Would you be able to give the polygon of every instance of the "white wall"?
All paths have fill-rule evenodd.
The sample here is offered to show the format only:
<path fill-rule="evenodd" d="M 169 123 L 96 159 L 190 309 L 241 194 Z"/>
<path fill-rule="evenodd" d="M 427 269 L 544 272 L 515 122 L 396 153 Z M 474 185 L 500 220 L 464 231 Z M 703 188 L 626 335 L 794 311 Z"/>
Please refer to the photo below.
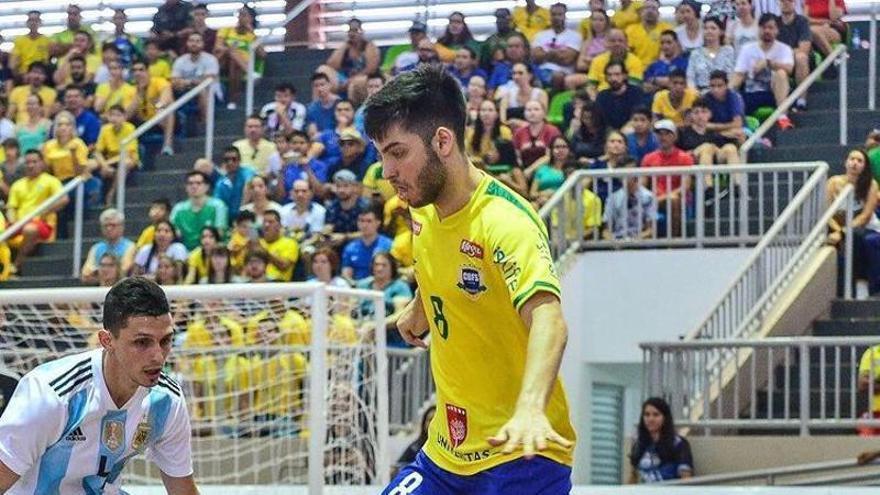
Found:
<path fill-rule="evenodd" d="M 742 266 L 751 249 L 687 249 L 655 250 L 604 251 L 589 252 L 579 255 L 566 270 L 562 277 L 563 311 L 569 330 L 569 340 L 561 371 L 572 410 L 572 420 L 580 439 L 576 451 L 574 479 L 576 483 L 589 483 L 589 449 L 587 443 L 590 431 L 589 402 L 592 383 L 599 382 L 623 386 L 626 392 L 624 415 L 628 429 L 638 416 L 642 354 L 638 346 L 639 342 L 675 340 L 695 329 L 722 295 Z"/>

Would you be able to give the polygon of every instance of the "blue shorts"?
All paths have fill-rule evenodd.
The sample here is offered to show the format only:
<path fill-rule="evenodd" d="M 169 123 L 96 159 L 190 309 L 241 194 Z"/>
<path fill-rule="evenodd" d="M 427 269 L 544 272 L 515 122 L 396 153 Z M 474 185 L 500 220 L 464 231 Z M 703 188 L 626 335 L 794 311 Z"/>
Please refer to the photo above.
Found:
<path fill-rule="evenodd" d="M 395 478 L 381 495 L 568 495 L 571 490 L 571 468 L 547 458 L 538 456 L 530 460 L 520 458 L 470 476 L 456 475 L 443 470 L 431 461 L 424 453 L 419 451 L 414 462 L 402 468 Z"/>

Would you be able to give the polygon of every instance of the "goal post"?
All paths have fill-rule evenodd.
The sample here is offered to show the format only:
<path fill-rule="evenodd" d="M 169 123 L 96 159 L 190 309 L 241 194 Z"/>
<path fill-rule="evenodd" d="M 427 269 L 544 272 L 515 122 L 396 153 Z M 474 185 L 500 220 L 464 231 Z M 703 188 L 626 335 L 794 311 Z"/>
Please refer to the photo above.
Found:
<path fill-rule="evenodd" d="M 175 325 L 175 341 L 165 371 L 183 387 L 193 428 L 193 459 L 196 478 L 201 486 L 300 486 L 311 495 L 320 495 L 325 487 L 384 485 L 390 476 L 388 356 L 386 348 L 384 296 L 381 292 L 339 288 L 311 282 L 174 286 L 165 287 Z M 108 288 L 0 290 L 0 370 L 19 377 L 38 365 L 59 357 L 97 347 L 97 331 L 102 328 L 102 304 Z M 161 485 L 159 473 L 141 455 L 128 462 L 123 475 L 123 485 Z"/>

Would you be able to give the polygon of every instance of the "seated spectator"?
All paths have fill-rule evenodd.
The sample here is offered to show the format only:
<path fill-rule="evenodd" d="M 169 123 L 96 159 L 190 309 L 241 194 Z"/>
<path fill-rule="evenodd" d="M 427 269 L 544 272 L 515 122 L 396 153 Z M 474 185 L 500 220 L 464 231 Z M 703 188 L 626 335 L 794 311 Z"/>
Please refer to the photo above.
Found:
<path fill-rule="evenodd" d="M 781 16 L 777 18 L 778 28 L 777 40 L 791 47 L 794 57 L 794 78 L 797 86 L 810 74 L 810 59 L 812 50 L 810 22 L 805 16 L 799 14 L 795 8 L 795 0 L 779 0 Z M 795 103 L 795 108 L 799 110 L 806 110 L 806 92 Z"/>
<path fill-rule="evenodd" d="M 299 257 L 299 245 L 295 239 L 282 235 L 280 216 L 277 210 L 265 210 L 262 227 L 263 235 L 259 242 L 259 246 L 267 253 L 268 261 L 266 271 L 266 275 L 269 280 L 279 282 L 288 282 L 292 280 L 294 268 Z"/>
<path fill-rule="evenodd" d="M 618 29 L 624 30 L 631 25 L 638 23 L 640 20 L 640 16 L 639 11 L 642 6 L 642 2 L 637 0 L 620 0 L 619 5 L 619 9 L 616 9 L 614 14 L 611 19 L 613 26 Z"/>
<path fill-rule="evenodd" d="M 110 64 L 113 62 L 119 62 L 123 69 L 123 79 L 127 81 L 130 78 L 129 67 L 121 61 L 121 54 L 118 48 L 113 44 L 108 42 L 101 45 L 101 64 L 95 72 L 93 82 L 97 84 L 101 84 L 110 81 L 111 77 L 110 72 Z"/>
<path fill-rule="evenodd" d="M 628 154 L 635 160 L 636 166 L 640 165 L 645 155 L 658 149 L 659 147 L 659 142 L 657 137 L 652 130 L 652 116 L 650 111 L 645 107 L 638 107 L 633 110 L 630 122 L 631 123 L 632 131 L 625 134 L 627 145 Z"/>
<path fill-rule="evenodd" d="M 94 107 L 96 112 L 101 116 L 103 120 L 109 120 L 109 109 L 114 106 L 118 106 L 122 108 L 124 112 L 124 117 L 127 119 L 136 113 L 138 100 L 136 100 L 137 90 L 134 86 L 126 82 L 123 76 L 123 69 L 121 65 L 118 61 L 112 61 L 109 66 L 110 74 L 110 81 L 99 84 L 96 90 Z"/>
<path fill-rule="evenodd" d="M 645 84 L 643 88 L 647 93 L 653 93 L 661 89 L 669 89 L 670 85 L 669 78 L 669 74 L 676 69 L 687 71 L 689 62 L 688 55 L 683 52 L 676 33 L 670 29 L 661 33 L 660 40 L 660 54 L 658 60 L 649 65 L 645 72 L 644 76 Z"/>
<path fill-rule="evenodd" d="M 27 13 L 26 25 L 28 29 L 28 33 L 15 37 L 14 41 L 13 48 L 10 54 L 9 67 L 16 75 L 23 76 L 32 63 L 39 62 L 45 64 L 49 63 L 49 47 L 52 40 L 38 32 L 42 24 L 40 11 L 32 10 Z"/>
<path fill-rule="evenodd" d="M 307 107 L 306 121 L 309 135 L 314 138 L 319 133 L 329 129 L 333 129 L 336 125 L 335 116 L 335 110 L 336 104 L 341 98 L 332 91 L 331 83 L 329 77 L 324 73 L 320 72 L 316 72 L 310 78 L 312 90 L 313 100 Z"/>
<path fill-rule="evenodd" d="M 385 76 L 379 72 L 375 72 L 367 76 L 366 95 L 368 98 L 379 92 L 385 84 Z M 354 121 L 354 125 L 362 135 L 366 135 L 364 124 L 365 112 L 366 105 L 362 103 L 355 112 Z M 484 83 L 484 92 L 485 90 L 485 81 Z"/>
<path fill-rule="evenodd" d="M 467 24 L 463 13 L 456 11 L 450 14 L 448 18 L 448 24 L 443 34 L 437 40 L 438 48 L 442 47 L 447 50 L 438 50 L 439 58 L 444 62 L 452 62 L 456 52 L 463 47 L 467 46 L 472 49 L 475 56 L 479 53 L 480 43 L 475 40 Z"/>
<path fill-rule="evenodd" d="M 355 174 L 346 168 L 335 173 L 333 177 L 335 192 L 335 198 L 328 203 L 325 221 L 324 232 L 330 236 L 329 240 L 337 247 L 357 237 L 358 225 L 358 219 L 361 212 L 367 210 L 370 206 L 370 202 L 360 194 L 360 185 Z"/>
<path fill-rule="evenodd" d="M 128 19 L 124 9 L 120 8 L 115 8 L 111 21 L 114 26 L 114 33 L 109 37 L 108 42 L 112 43 L 117 49 L 119 54 L 119 59 L 125 68 L 130 68 L 135 59 L 139 57 L 141 53 L 141 41 L 138 36 L 128 33 L 125 30 Z"/>
<path fill-rule="evenodd" d="M 472 162 L 476 166 L 494 175 L 511 173 L 514 169 L 519 170 L 516 166 L 516 157 L 513 151 L 512 141 L 513 135 L 511 129 L 501 121 L 495 102 L 491 100 L 484 100 L 480 107 L 479 118 L 474 121 L 473 125 L 467 127 L 465 134 L 465 148 Z"/>
<path fill-rule="evenodd" d="M 232 282 L 234 277 L 229 252 L 225 246 L 219 245 L 211 251 L 207 274 L 206 276 L 198 280 L 198 284 L 223 284 Z"/>
<path fill-rule="evenodd" d="M 188 198 L 175 204 L 170 213 L 170 221 L 181 235 L 181 240 L 187 249 L 194 249 L 199 246 L 201 232 L 204 227 L 209 226 L 217 228 L 222 235 L 227 228 L 229 215 L 225 203 L 219 199 L 208 196 L 210 185 L 208 176 L 202 172 L 193 170 L 186 174 L 186 191 Z M 151 217 L 153 216 L 151 207 Z"/>
<path fill-rule="evenodd" d="M 711 110 L 708 103 L 702 99 L 698 99 L 692 107 L 690 117 L 690 124 L 684 127 L 680 131 L 677 144 L 679 148 L 692 153 L 697 163 L 701 165 L 726 164 L 735 164 L 740 162 L 737 145 L 734 139 L 724 137 L 719 133 L 708 128 L 711 117 Z"/>
<path fill-rule="evenodd" d="M 583 42 L 575 66 L 575 73 L 566 77 L 566 86 L 570 88 L 582 86 L 587 83 L 586 74 L 593 59 L 606 50 L 606 43 L 605 39 L 607 34 L 611 29 L 610 20 L 605 10 L 601 9 L 592 9 L 589 18 L 584 20 L 581 25 Z M 584 36 L 583 27 L 585 22 L 588 22 L 590 36 Z"/>
<path fill-rule="evenodd" d="M 587 7 L 591 14 L 583 19 L 582 19 L 578 26 L 578 31 L 584 41 L 591 39 L 595 33 L 591 26 L 592 13 L 597 10 L 606 13 L 607 9 L 607 5 L 605 0 L 588 0 Z M 610 17 L 608 24 L 610 27 Z"/>
<path fill-rule="evenodd" d="M 144 56 L 148 67 L 148 71 L 151 77 L 157 77 L 170 80 L 172 76 L 172 69 L 171 64 L 166 57 L 164 52 L 159 48 L 158 42 L 151 40 L 146 40 L 144 47 Z"/>
<path fill-rule="evenodd" d="M 823 57 L 827 57 L 832 51 L 834 46 L 847 38 L 848 28 L 846 23 L 842 20 L 842 16 L 847 13 L 846 6 L 844 0 L 804 0 L 804 14 L 809 20 L 813 46 Z"/>
<path fill-rule="evenodd" d="M 37 149 L 25 152 L 25 176 L 12 184 L 6 206 L 6 218 L 9 224 L 13 225 L 20 219 L 26 216 L 55 194 L 62 190 L 63 186 L 57 178 L 45 172 L 45 163 L 41 154 Z M 26 258 L 33 253 L 39 243 L 54 242 L 57 223 L 56 212 L 64 208 L 69 202 L 68 196 L 63 196 L 43 214 L 35 217 L 21 229 L 20 233 L 11 239 L 10 246 L 17 250 L 14 272 L 19 274 Z"/>
<path fill-rule="evenodd" d="M 294 182 L 299 179 L 308 181 L 312 190 L 319 190 L 323 193 L 323 184 L 329 180 L 330 174 L 329 165 L 322 161 L 314 158 L 309 158 L 309 152 L 311 144 L 308 134 L 302 131 L 294 131 L 288 135 L 276 137 L 276 146 L 279 151 L 276 159 L 277 169 L 275 164 L 270 164 L 270 174 L 276 177 L 275 198 L 282 202 L 286 202 Z"/>
<path fill-rule="evenodd" d="M 685 198 L 690 182 L 687 177 L 683 180 L 681 176 L 656 176 L 651 178 L 651 189 L 658 202 L 658 209 L 664 217 L 667 228 L 671 229 L 671 235 L 679 236 L 681 227 L 681 203 Z M 664 119 L 655 122 L 654 127 L 658 137 L 659 149 L 646 155 L 643 159 L 641 165 L 643 167 L 663 167 L 692 166 L 694 162 L 690 154 L 676 147 L 678 128 L 672 120 Z M 670 211 L 672 219 L 665 218 L 665 211 Z M 667 234 L 663 232 L 657 234 Z"/>
<path fill-rule="evenodd" d="M 867 420 L 880 419 L 880 345 L 874 345 L 865 350 L 859 360 L 858 373 L 858 391 L 867 395 L 873 387 L 873 396 L 869 398 L 868 410 L 863 413 L 860 417 Z M 860 426 L 856 428 L 861 437 L 874 437 L 880 435 L 880 428 Z M 873 454 L 863 454 L 859 456 L 859 464 L 866 464 L 876 458 L 880 457 L 880 451 Z"/>
<path fill-rule="evenodd" d="M 640 483 L 652 483 L 676 479 L 686 479 L 692 477 L 694 472 L 694 464 L 689 444 L 686 439 L 677 434 L 669 405 L 661 398 L 649 398 L 643 403 L 641 417 L 638 428 L 638 432 L 629 455 L 631 469 L 629 482 L 633 484 Z"/>
<path fill-rule="evenodd" d="M 604 144 L 604 153 L 595 160 L 589 163 L 588 168 L 592 170 L 612 170 L 617 168 L 632 159 L 627 154 L 626 138 L 618 131 L 609 131 Z M 613 179 L 609 180 L 600 178 L 592 189 L 603 204 L 608 198 L 610 191 L 616 191 L 621 187 L 621 183 L 619 179 Z M 589 185 L 592 182 L 588 180 L 586 188 L 590 189 Z"/>
<path fill-rule="evenodd" d="M 357 288 L 383 292 L 386 318 L 395 317 L 413 298 L 413 293 L 409 286 L 400 276 L 398 270 L 398 262 L 389 253 L 380 251 L 373 255 L 370 271 L 371 275 L 362 279 L 356 284 Z M 366 299 L 361 302 L 358 311 L 362 318 L 372 317 L 376 312 L 372 300 Z M 399 336 L 396 341 L 389 342 L 389 346 L 402 347 L 407 347 Z"/>
<path fill-rule="evenodd" d="M 538 32 L 532 43 L 532 58 L 539 65 L 538 79 L 545 85 L 559 90 L 564 89 L 566 76 L 573 74 L 582 42 L 580 35 L 576 31 L 566 28 L 566 20 L 567 6 L 563 3 L 556 3 L 551 8 L 551 28 Z"/>
<path fill-rule="evenodd" d="M 626 127 L 631 117 L 633 109 L 642 105 L 645 97 L 640 87 L 629 83 L 625 66 L 619 62 L 613 61 L 605 66 L 605 77 L 610 87 L 599 92 L 596 98 L 596 108 L 602 123 L 612 129 L 618 130 Z"/>
<path fill-rule="evenodd" d="M 848 152 L 845 164 L 845 173 L 828 178 L 826 192 L 829 204 L 839 195 L 841 190 L 848 184 L 853 186 L 856 205 L 851 227 L 853 228 L 853 278 L 855 282 L 856 298 L 863 299 L 880 292 L 880 221 L 876 213 L 878 202 L 878 186 L 872 175 L 867 154 L 858 148 Z M 830 232 L 828 236 L 829 244 L 841 246 L 846 225 L 844 211 L 839 211 L 829 223 Z"/>
<path fill-rule="evenodd" d="M 339 144 L 342 154 L 341 158 L 336 167 L 330 169 L 330 173 L 335 175 L 335 173 L 341 170 L 348 170 L 354 173 L 358 181 L 363 180 L 367 170 L 372 163 L 376 161 L 375 150 L 373 147 L 367 144 L 363 136 L 353 127 L 349 127 L 341 132 L 339 136 Z"/>
<path fill-rule="evenodd" d="M 336 251 L 328 247 L 321 247 L 311 256 L 311 276 L 309 281 L 317 281 L 335 287 L 349 288 L 350 286 L 347 280 L 339 275 L 339 267 L 340 261 Z"/>
<path fill-rule="evenodd" d="M 101 57 L 95 53 L 93 34 L 83 30 L 76 31 L 72 39 L 72 44 L 67 52 L 62 56 L 58 60 L 56 69 L 53 74 L 53 82 L 58 86 L 66 86 L 70 84 L 77 83 L 81 85 L 87 82 L 93 82 L 95 75 L 99 68 L 102 62 Z M 84 80 L 78 81 L 74 81 L 71 75 L 71 63 L 76 58 L 81 58 L 85 63 L 85 69 Z"/>
<path fill-rule="evenodd" d="M 124 166 L 129 173 L 140 165 L 138 146 L 138 140 L 134 139 L 126 145 L 126 155 L 125 162 L 121 163 L 121 143 L 135 132 L 134 125 L 125 120 L 125 110 L 119 105 L 113 105 L 108 112 L 109 122 L 102 127 L 96 144 L 94 157 L 97 171 L 105 183 L 105 201 L 108 206 L 115 194 L 116 182 L 115 178 L 119 166 Z"/>
<path fill-rule="evenodd" d="M 501 121 L 506 123 L 515 129 L 521 128 L 527 124 L 524 114 L 526 103 L 533 101 L 540 103 L 546 109 L 550 101 L 547 94 L 542 88 L 535 86 L 536 82 L 530 65 L 523 63 L 513 65 L 513 84 L 508 86 L 500 100 L 500 109 Z"/>
<path fill-rule="evenodd" d="M 486 82 L 484 78 L 480 76 L 474 76 L 469 79 L 468 85 L 465 90 L 467 116 L 467 121 L 470 126 L 478 117 L 479 113 L 479 109 L 483 102 L 486 101 L 488 94 L 486 87 Z M 365 134 L 362 120 L 360 124 L 357 123 L 357 116 L 356 114 L 355 125 L 362 134 Z"/>
<path fill-rule="evenodd" d="M 734 75 L 731 82 L 731 88 L 741 90 L 744 101 L 746 114 L 751 114 L 761 106 L 778 107 L 787 97 L 790 90 L 789 76 L 793 73 L 794 57 L 790 47 L 776 39 L 778 32 L 778 20 L 773 14 L 766 14 L 759 19 L 760 33 L 760 41 L 744 45 L 738 55 Z M 787 115 L 783 113 L 776 122 L 784 130 L 794 126 Z"/>
<path fill-rule="evenodd" d="M 113 254 L 106 252 L 99 260 L 97 275 L 96 275 L 98 287 L 111 287 L 114 285 L 125 276 L 125 272 L 122 271 L 119 261 Z"/>
<path fill-rule="evenodd" d="M 371 41 L 365 38 L 362 23 L 359 19 L 353 18 L 348 21 L 348 35 L 344 44 L 334 50 L 326 62 L 326 66 L 332 71 L 331 79 L 337 79 L 336 92 L 347 94 L 349 99 L 360 104 L 366 99 L 366 87 L 368 75 L 374 73 L 378 70 L 380 62 L 380 52 L 377 46 Z"/>
<path fill-rule="evenodd" d="M 166 0 L 163 4 L 159 6 L 152 19 L 153 25 L 150 31 L 151 37 L 158 45 L 163 50 L 177 50 L 178 33 L 185 29 L 189 23 L 193 6 L 191 3 L 180 0 Z"/>
<path fill-rule="evenodd" d="M 204 51 L 205 42 L 201 34 L 193 32 L 187 39 L 187 53 L 183 54 L 175 59 L 171 71 L 171 81 L 175 98 L 178 98 L 191 89 L 202 83 L 205 79 L 219 77 L 219 63 L 216 57 L 210 53 Z M 207 107 L 207 92 L 202 92 L 198 98 L 198 110 L 200 118 L 204 120 Z M 193 113 L 188 110 L 190 106 L 185 105 L 181 110 L 185 113 Z"/>
<path fill-rule="evenodd" d="M 223 158 L 224 172 L 217 180 L 214 185 L 214 197 L 221 200 L 226 206 L 228 217 L 230 220 L 236 217 L 242 204 L 245 186 L 257 172 L 252 168 L 241 164 L 241 153 L 236 146 L 229 146 L 224 151 Z"/>
<path fill-rule="evenodd" d="M 603 221 L 605 228 L 602 236 L 606 239 L 647 239 L 653 237 L 653 226 L 657 215 L 655 198 L 651 191 L 642 185 L 638 177 L 628 177 L 624 180 L 625 186 L 611 193 L 606 202 L 603 215 Z M 636 166 L 635 160 L 628 160 L 621 164 L 621 168 L 631 168 Z"/>
<path fill-rule="evenodd" d="M 736 59 L 733 47 L 729 45 L 723 45 L 723 28 L 721 23 L 717 18 L 709 17 L 703 21 L 703 32 L 704 46 L 691 51 L 687 68 L 687 81 L 689 86 L 694 87 L 702 94 L 709 90 L 710 76 L 714 71 L 722 71 L 728 74 L 733 74 L 735 67 Z"/>
<path fill-rule="evenodd" d="M 269 255 L 261 249 L 251 250 L 246 253 L 244 268 L 241 275 L 233 277 L 233 283 L 266 283 L 271 281 L 267 276 L 267 268 L 269 264 Z"/>
<path fill-rule="evenodd" d="M 177 285 L 181 284 L 182 280 L 181 274 L 182 272 L 182 266 L 168 255 L 163 254 L 158 257 L 158 263 L 155 278 L 156 283 L 163 286 Z"/>
<path fill-rule="evenodd" d="M 140 60 L 135 60 L 132 65 L 132 71 L 135 89 L 135 95 L 132 104 L 133 111 L 132 120 L 138 126 L 152 118 L 165 107 L 173 103 L 173 94 L 171 85 L 166 79 L 150 76 L 145 63 Z M 158 124 L 163 133 L 162 155 L 173 155 L 173 139 L 175 127 L 175 117 L 172 112 Z"/>
<path fill-rule="evenodd" d="M 599 91 L 607 89 L 609 85 L 605 78 L 605 70 L 608 64 L 612 61 L 622 62 L 632 84 L 640 85 L 642 80 L 644 68 L 640 59 L 627 49 L 627 39 L 623 32 L 618 29 L 611 29 L 606 37 L 606 46 L 607 50 L 594 58 L 587 73 L 588 83 L 587 88 L 591 96 L 595 97 Z"/>
<path fill-rule="evenodd" d="M 40 62 L 33 62 L 30 67 L 24 79 L 26 84 L 17 86 L 10 92 L 9 97 L 8 117 L 13 119 L 16 124 L 21 124 L 29 120 L 29 113 L 27 107 L 27 102 L 31 95 L 35 95 L 39 97 L 38 102 L 43 111 L 44 116 L 50 115 L 51 110 L 57 96 L 56 90 L 51 87 L 44 85 L 47 71 L 46 66 Z"/>
<path fill-rule="evenodd" d="M 11 185 L 17 180 L 24 176 L 25 172 L 24 162 L 22 158 L 18 141 L 14 138 L 8 138 L 2 142 L 2 147 L 4 151 L 4 159 L 0 165 L 0 198 L 4 203 L 8 198 Z"/>
<path fill-rule="evenodd" d="M 410 39 L 409 49 L 398 54 L 395 58 L 391 72 L 395 75 L 411 70 L 417 66 L 419 62 L 418 49 L 420 42 L 428 38 L 427 31 L 427 25 L 423 22 L 419 20 L 414 20 L 411 26 L 408 30 L 408 34 Z"/>
<path fill-rule="evenodd" d="M 182 29 L 176 32 L 176 47 L 168 49 L 170 54 L 179 53 L 187 53 L 186 45 L 189 35 L 193 33 L 197 33 L 201 35 L 204 41 L 204 51 L 208 53 L 213 53 L 217 39 L 218 31 L 209 27 L 206 22 L 209 15 L 208 7 L 204 2 L 193 5 L 188 25 Z"/>
<path fill-rule="evenodd" d="M 536 69 L 531 65 L 527 40 L 522 34 L 515 32 L 508 36 L 503 59 L 495 63 L 490 77 L 487 84 L 487 88 L 490 93 L 495 92 L 495 98 L 502 96 L 498 92 L 499 89 L 510 84 L 513 78 L 513 66 L 520 63 L 529 65 L 530 72 L 534 73 Z"/>
<path fill-rule="evenodd" d="M 199 246 L 190 252 L 187 259 L 187 266 L 185 284 L 190 285 L 209 277 L 209 272 L 211 271 L 212 257 L 214 250 L 222 246 L 220 244 L 221 238 L 218 230 L 214 227 L 209 226 L 202 229 L 200 235 L 200 242 Z"/>
<path fill-rule="evenodd" d="M 132 270 L 132 275 L 143 275 L 148 277 L 155 278 L 160 256 L 166 255 L 182 268 L 187 259 L 188 254 L 186 247 L 177 240 L 174 227 L 169 221 L 160 221 L 156 226 L 153 242 L 143 247 L 136 253 Z"/>
<path fill-rule="evenodd" d="M 82 24 L 81 8 L 75 4 L 69 4 L 67 8 L 66 29 L 56 33 L 51 37 L 52 43 L 50 46 L 50 55 L 57 57 L 62 57 L 70 50 L 75 42 L 76 33 L 83 32 L 88 34 L 91 39 L 95 39 L 95 32 L 88 26 Z"/>
<path fill-rule="evenodd" d="M 83 176 L 88 170 L 88 148 L 84 142 L 76 136 L 75 118 L 69 112 L 63 111 L 56 115 L 53 127 L 53 138 L 44 143 L 42 152 L 50 173 L 65 183 L 77 176 Z M 88 174 L 84 190 L 86 197 L 86 204 L 91 205 L 100 204 L 100 180 Z M 61 224 L 59 230 L 63 236 L 66 232 L 65 224 L 73 213 L 72 208 L 62 210 Z M 75 198 L 75 194 L 71 194 L 71 199 Z"/>
<path fill-rule="evenodd" d="M 370 275 L 371 262 L 377 253 L 390 251 L 393 241 L 388 237 L 379 233 L 381 218 L 379 212 L 373 208 L 367 208 L 359 213 L 357 221 L 357 236 L 346 244 L 342 252 L 342 266 L 341 273 L 344 278 L 355 281 L 360 281 Z"/>
<path fill-rule="evenodd" d="M 268 173 L 270 157 L 276 152 L 276 148 L 273 142 L 264 138 L 263 123 L 259 116 L 254 115 L 247 118 L 245 122 L 244 131 L 245 138 L 237 140 L 232 145 L 239 150 L 242 159 L 241 164 L 252 169 L 258 173 Z"/>
<path fill-rule="evenodd" d="M 685 53 L 689 53 L 703 46 L 704 45 L 703 32 L 703 25 L 700 18 L 701 4 L 695 0 L 683 0 L 678 6 L 676 10 L 676 17 L 680 24 L 675 28 L 679 41 Z"/>
<path fill-rule="evenodd" d="M 459 82 L 464 90 L 468 87 L 472 78 L 477 77 L 483 78 L 484 81 L 489 77 L 478 65 L 477 53 L 469 46 L 465 45 L 456 51 L 455 59 L 453 64 L 450 68 L 450 72 Z"/>
<path fill-rule="evenodd" d="M 543 162 L 535 171 L 532 178 L 529 194 L 529 198 L 538 210 L 565 181 L 565 169 L 570 168 L 577 168 L 577 164 L 568 142 L 563 136 L 557 136 L 551 143 L 551 155 L 549 160 Z"/>
<path fill-rule="evenodd" d="M 125 219 L 124 214 L 113 208 L 108 208 L 102 212 L 99 218 L 103 240 L 96 243 L 89 249 L 81 271 L 81 280 L 84 284 L 93 285 L 98 282 L 101 261 L 104 255 L 109 253 L 115 257 L 123 273 L 127 273 L 131 268 L 136 250 L 135 243 L 124 236 L 124 226 Z"/>
<path fill-rule="evenodd" d="M 745 133 L 743 129 L 745 113 L 743 100 L 739 93 L 728 88 L 727 75 L 724 71 L 715 71 L 710 76 L 710 90 L 702 97 L 711 110 L 711 118 L 707 129 L 719 132 L 723 136 L 734 139 L 740 144 L 745 141 Z"/>
<path fill-rule="evenodd" d="M 99 118 L 86 104 L 86 93 L 78 86 L 70 86 L 65 90 L 64 97 L 64 109 L 71 113 L 75 117 L 77 136 L 92 150 L 97 142 L 101 127 L 101 122 Z"/>
<path fill-rule="evenodd" d="M 264 121 L 267 138 L 274 139 L 276 135 L 288 133 L 294 131 L 301 131 L 305 129 L 306 110 L 305 106 L 296 100 L 296 88 L 291 83 L 281 82 L 275 88 L 274 101 L 264 105 L 259 114 L 260 118 Z"/>
<path fill-rule="evenodd" d="M 241 211 L 236 218 L 227 245 L 230 255 L 230 261 L 232 268 L 235 273 L 241 272 L 244 268 L 249 249 L 258 245 L 259 241 L 259 232 L 256 226 L 256 217 L 251 211 Z"/>
<path fill-rule="evenodd" d="M 31 94 L 27 97 L 25 107 L 27 117 L 16 125 L 16 137 L 20 145 L 22 153 L 26 153 L 33 150 L 40 150 L 48 138 L 51 126 L 51 122 L 45 117 L 43 102 L 39 94 Z"/>
<path fill-rule="evenodd" d="M 155 231 L 155 226 L 162 220 L 169 220 L 172 209 L 170 202 L 167 198 L 160 198 L 152 201 L 148 213 L 148 217 L 150 224 L 142 230 L 136 242 L 136 248 L 139 249 L 148 244 L 152 243 Z"/>
<path fill-rule="evenodd" d="M 574 108 L 574 115 L 569 126 L 568 135 L 572 151 L 579 164 L 586 165 L 591 160 L 602 154 L 606 135 L 606 128 L 599 111 L 585 93 L 586 98 L 575 98 L 582 102 Z"/>
<path fill-rule="evenodd" d="M 547 157 L 550 153 L 550 143 L 557 137 L 561 135 L 560 131 L 553 125 L 546 122 L 546 109 L 540 102 L 531 101 L 526 104 L 525 115 L 528 125 L 520 128 L 514 132 L 513 141 L 520 163 L 524 170 L 524 175 L 528 178 L 540 163 L 537 161 L 542 157 Z M 528 189 L 517 190 L 524 198 L 528 195 Z"/>
<path fill-rule="evenodd" d="M 758 41 L 759 37 L 757 20 L 754 14 L 752 4 L 752 0 L 735 0 L 736 10 L 735 16 L 727 21 L 726 41 L 732 45 L 735 51 L 736 56 L 738 56 L 743 46 L 749 43 Z"/>
<path fill-rule="evenodd" d="M 659 0 L 645 0 L 638 9 L 640 22 L 629 25 L 626 29 L 625 33 L 631 49 L 641 62 L 641 67 L 647 67 L 658 59 L 660 51 L 660 35 L 665 31 L 674 29 L 672 25 L 660 20 L 659 15 Z M 679 34 L 679 42 L 684 45 Z"/>
<path fill-rule="evenodd" d="M 491 73 L 496 63 L 504 59 L 505 55 L 504 53 L 507 46 L 507 40 L 509 36 L 515 33 L 522 34 L 514 28 L 511 11 L 507 8 L 499 8 L 494 11 L 496 32 L 488 36 L 486 40 L 482 42 L 478 57 L 481 68 L 488 73 Z"/>
<path fill-rule="evenodd" d="M 351 102 L 346 100 L 338 100 L 334 108 L 334 126 L 319 133 L 314 137 L 310 146 L 307 157 L 310 159 L 318 159 L 324 163 L 329 167 L 331 176 L 334 169 L 338 168 L 342 158 L 342 153 L 340 137 L 343 132 L 351 127 L 354 116 L 354 108 Z"/>
<path fill-rule="evenodd" d="M 314 194 L 308 181 L 299 179 L 293 182 L 290 195 L 291 202 L 281 207 L 281 225 L 289 235 L 298 241 L 305 251 L 306 245 L 312 245 L 316 240 L 316 235 L 323 230 L 325 224 L 326 210 L 320 203 L 313 201 Z"/>
<path fill-rule="evenodd" d="M 661 90 L 654 95 L 652 107 L 652 111 L 656 120 L 667 119 L 673 121 L 676 125 L 680 127 L 686 124 L 687 114 L 693 104 L 699 97 L 699 92 L 692 87 L 688 87 L 687 82 L 686 75 L 683 71 L 676 69 L 669 75 L 670 83 L 670 89 Z"/>
<path fill-rule="evenodd" d="M 525 0 L 525 6 L 516 6 L 513 11 L 513 21 L 515 29 L 524 34 L 529 41 L 534 40 L 537 34 L 541 31 L 550 27 L 551 23 L 551 15 L 549 10 L 536 4 L 535 0 Z"/>
<path fill-rule="evenodd" d="M 236 27 L 227 27 L 219 29 L 213 51 L 214 54 L 227 77 L 228 85 L 227 108 L 234 111 L 237 107 L 236 102 L 240 98 L 242 80 L 247 73 L 249 66 L 249 46 L 257 40 L 254 30 L 257 26 L 257 14 L 255 9 L 246 3 L 239 9 Z M 255 51 L 255 56 L 259 58 L 265 58 L 265 49 L 260 45 Z"/>
<path fill-rule="evenodd" d="M 250 211 L 254 213 L 257 220 L 256 224 L 258 227 L 262 226 L 262 221 L 264 214 L 268 211 L 275 211 L 280 213 L 281 209 L 281 205 L 274 201 L 269 196 L 269 188 L 267 179 L 261 175 L 255 175 L 247 183 L 244 197 L 249 199 L 249 202 L 241 206 L 240 211 Z"/>

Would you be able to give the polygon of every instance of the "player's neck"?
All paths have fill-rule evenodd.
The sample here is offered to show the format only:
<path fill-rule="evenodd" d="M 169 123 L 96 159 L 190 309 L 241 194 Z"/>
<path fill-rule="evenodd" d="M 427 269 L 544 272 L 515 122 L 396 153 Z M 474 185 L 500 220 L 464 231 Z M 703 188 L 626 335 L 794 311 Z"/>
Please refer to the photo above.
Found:
<path fill-rule="evenodd" d="M 139 386 L 132 381 L 126 378 L 118 367 L 113 359 L 108 356 L 105 350 L 102 356 L 103 364 L 102 368 L 105 385 L 113 402 L 118 408 L 122 408 L 131 398 L 136 393 Z"/>
<path fill-rule="evenodd" d="M 434 204 L 441 219 L 448 217 L 462 209 L 470 200 L 474 192 L 477 188 L 482 178 L 481 172 L 468 161 L 465 163 L 464 167 L 449 173 L 443 192 Z"/>

